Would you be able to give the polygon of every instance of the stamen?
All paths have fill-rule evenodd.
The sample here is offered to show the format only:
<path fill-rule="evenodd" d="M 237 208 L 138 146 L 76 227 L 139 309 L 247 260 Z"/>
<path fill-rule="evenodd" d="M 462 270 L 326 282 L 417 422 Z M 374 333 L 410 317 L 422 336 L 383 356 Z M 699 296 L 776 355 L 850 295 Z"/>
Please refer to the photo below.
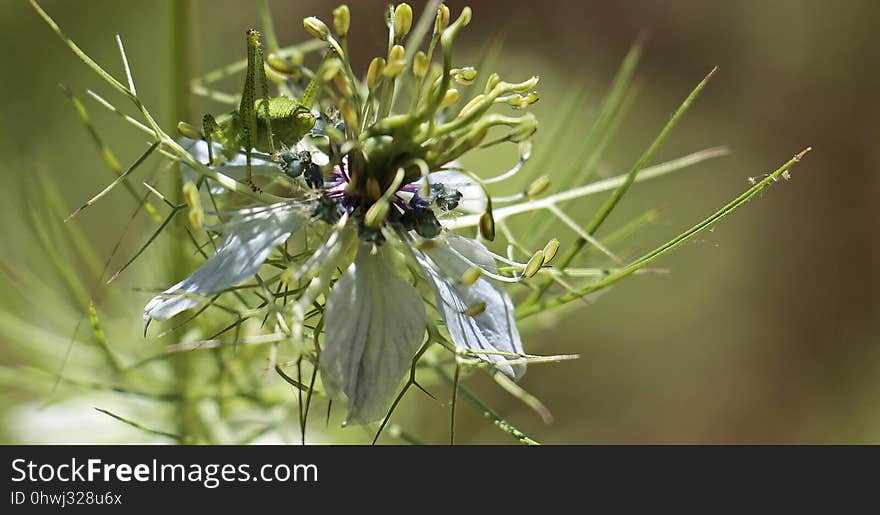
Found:
<path fill-rule="evenodd" d="M 525 141 L 519 144 L 519 160 L 517 164 L 505 173 L 495 177 L 482 180 L 486 184 L 490 184 L 500 182 L 508 179 L 516 175 L 520 171 L 531 156 L 532 145 L 530 141 Z"/>

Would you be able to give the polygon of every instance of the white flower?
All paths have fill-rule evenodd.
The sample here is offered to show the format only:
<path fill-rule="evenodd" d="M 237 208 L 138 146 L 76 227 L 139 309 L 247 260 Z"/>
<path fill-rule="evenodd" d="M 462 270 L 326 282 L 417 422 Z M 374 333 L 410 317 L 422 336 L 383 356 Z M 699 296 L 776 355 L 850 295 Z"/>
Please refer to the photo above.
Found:
<path fill-rule="evenodd" d="M 361 244 L 357 257 L 333 288 L 327 303 L 325 342 L 320 361 L 322 380 L 330 395 L 339 398 L 343 393 L 350 402 L 349 419 L 365 422 L 380 419 L 385 413 L 422 342 L 426 326 L 425 309 L 421 298 L 414 287 L 396 275 L 390 265 L 387 246 L 383 246 L 376 254 L 372 254 L 368 244 Z"/>
<path fill-rule="evenodd" d="M 520 336 L 515 322 L 513 305 L 507 293 L 497 287 L 491 280 L 481 276 L 471 285 L 462 285 L 458 279 L 474 266 L 491 273 L 497 271 L 493 257 L 482 244 L 449 231 L 444 231 L 441 244 L 429 250 L 419 252 L 417 259 L 425 271 L 435 292 L 438 307 L 454 344 L 461 350 L 486 350 L 514 354 L 523 354 Z M 494 364 L 499 370 L 512 377 L 519 377 L 525 370 L 524 365 L 512 366 L 505 362 L 510 358 L 497 354 L 479 354 L 478 356 Z M 466 313 L 471 306 L 484 305 L 482 312 L 472 317 Z"/>
<path fill-rule="evenodd" d="M 419 196 L 420 181 L 403 186 L 394 197 L 395 211 L 380 231 L 362 230 L 353 263 L 348 261 L 358 219 L 344 215 L 324 243 L 297 271 L 293 280 L 311 279 L 311 285 L 291 307 L 295 334 L 304 321 L 305 312 L 320 295 L 327 295 L 324 323 L 325 335 L 320 361 L 321 380 L 330 397 L 348 402 L 349 420 L 364 423 L 380 419 L 386 412 L 424 340 L 427 323 L 425 304 L 418 290 L 394 271 L 400 255 L 414 260 L 434 294 L 438 310 L 456 347 L 495 366 L 499 370 L 516 379 L 525 367 L 506 362 L 523 351 L 509 296 L 493 282 L 498 276 L 494 256 L 480 243 L 441 228 L 433 209 L 445 214 L 460 210 L 483 210 L 487 200 L 481 187 L 466 175 L 452 171 L 430 173 L 431 194 L 427 199 Z M 190 276 L 152 299 L 145 308 L 144 319 L 166 320 L 254 276 L 271 253 L 309 220 L 321 205 L 351 211 L 350 201 L 344 194 L 347 175 L 338 169 L 322 200 L 294 200 L 236 212 L 230 221 L 211 229 L 223 235 L 223 242 L 215 254 Z M 476 266 L 482 271 L 482 276 L 467 285 L 459 281 L 463 274 Z M 436 239 L 434 245 L 420 246 L 416 243 L 426 232 Z M 335 269 L 348 267 L 328 292 Z M 474 305 L 480 305 L 479 313 L 471 312 Z"/>
<path fill-rule="evenodd" d="M 282 244 L 308 220 L 307 206 L 296 200 L 263 207 L 239 211 L 231 221 L 212 229 L 225 235 L 223 242 L 214 255 L 189 277 L 169 288 L 148 302 L 143 315 L 146 323 L 151 319 L 166 320 L 181 312 L 199 305 L 207 300 L 206 296 L 218 293 L 242 282 L 255 274 L 274 248 Z"/>

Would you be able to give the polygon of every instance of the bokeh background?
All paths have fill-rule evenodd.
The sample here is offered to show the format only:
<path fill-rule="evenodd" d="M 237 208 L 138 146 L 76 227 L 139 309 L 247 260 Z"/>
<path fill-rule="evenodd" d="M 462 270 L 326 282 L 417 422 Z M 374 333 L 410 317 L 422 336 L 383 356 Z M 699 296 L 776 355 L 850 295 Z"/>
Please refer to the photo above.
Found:
<path fill-rule="evenodd" d="M 540 132 L 535 145 L 554 156 L 549 174 L 576 153 L 578 135 L 587 127 L 628 47 L 643 34 L 646 48 L 636 81 L 638 94 L 602 164 L 602 174 L 620 173 L 633 163 L 691 88 L 716 64 L 719 72 L 654 161 L 723 143 L 733 154 L 659 180 L 638 184 L 609 222 L 620 224 L 651 207 L 663 207 L 662 217 L 621 249 L 625 256 L 637 255 L 696 222 L 807 145 L 814 150 L 793 172 L 793 176 L 658 264 L 672 274 L 630 277 L 588 305 L 523 325 L 526 349 L 538 353 L 580 353 L 578 361 L 532 367 L 521 384 L 551 408 L 556 420 L 549 425 L 481 375 L 467 381 L 497 412 L 543 443 L 876 443 L 880 438 L 880 314 L 878 298 L 880 161 L 880 74 L 878 70 L 880 9 L 873 0 L 839 2 L 738 0 L 548 1 L 471 1 L 475 19 L 463 34 L 462 64 L 499 33 L 505 42 L 497 68 L 511 78 L 540 74 L 542 99 L 534 110 L 543 123 L 563 115 L 560 98 L 585 86 L 589 93 L 570 135 L 559 142 Z M 58 85 L 60 81 L 81 92 L 100 83 L 53 35 L 24 0 L 0 0 L 0 156 L 3 233 L 0 258 L 7 269 L 31 271 L 55 285 L 49 261 L 26 222 L 38 174 L 53 178 L 71 208 L 90 196 L 111 177 Z M 160 1 L 42 1 L 44 6 L 85 50 L 119 74 L 114 33 L 123 34 L 143 98 L 162 114 L 166 27 Z M 71 440 L 70 428 L 83 423 L 99 432 L 118 423 L 92 411 L 89 398 L 75 405 L 82 417 L 38 407 L 50 398 L 51 382 L 42 394 L 8 385 L 0 396 L 0 437 L 6 442 Z M 195 1 L 193 76 L 242 57 L 242 31 L 259 23 L 253 1 Z M 447 408 L 416 392 L 405 399 L 396 420 L 424 442 L 439 443 L 447 439 Z M 355 64 L 362 67 L 385 45 L 380 1 L 351 1 Z M 109 255 L 130 212 L 130 203 L 108 201 L 77 222 L 102 259 Z M 282 45 L 303 40 L 302 18 L 311 14 L 330 19 L 331 2 L 277 0 L 272 4 Z M 104 137 L 126 164 L 142 151 L 142 140 L 93 104 L 87 104 Z M 464 403 L 458 418 L 457 441 L 465 443 L 512 443 Z M 20 301 L 22 284 L 3 283 L 1 306 L 38 326 L 56 322 L 56 313 Z M 25 365 L 29 356 L 18 343 L 0 338 L 0 361 L 5 367 Z M 131 334 L 112 334 L 110 339 L 138 338 L 138 309 L 146 295 L 132 293 Z M 159 269 L 138 271 L 132 282 L 167 283 Z M 35 330 L 29 333 L 34 350 L 41 346 L 41 334 Z M 545 237 L 572 238 L 556 226 Z M 195 112 L 218 108 L 206 102 L 195 102 Z M 595 208 L 598 198 L 585 201 L 583 214 Z M 465 3 L 449 1 L 454 14 Z"/>

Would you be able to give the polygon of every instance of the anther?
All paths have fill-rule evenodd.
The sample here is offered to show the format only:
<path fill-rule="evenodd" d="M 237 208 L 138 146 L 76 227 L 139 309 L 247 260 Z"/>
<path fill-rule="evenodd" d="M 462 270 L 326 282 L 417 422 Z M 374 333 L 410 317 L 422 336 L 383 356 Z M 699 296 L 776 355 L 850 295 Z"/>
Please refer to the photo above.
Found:
<path fill-rule="evenodd" d="M 528 262 L 524 270 L 523 275 L 526 279 L 532 277 L 539 271 L 545 260 L 545 258 L 543 250 L 539 250 L 534 253 Z"/>

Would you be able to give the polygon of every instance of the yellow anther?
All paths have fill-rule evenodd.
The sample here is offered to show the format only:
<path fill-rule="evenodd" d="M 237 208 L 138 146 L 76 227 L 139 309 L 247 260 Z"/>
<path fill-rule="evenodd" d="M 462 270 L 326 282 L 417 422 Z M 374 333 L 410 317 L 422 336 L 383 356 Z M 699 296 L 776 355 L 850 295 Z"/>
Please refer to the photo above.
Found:
<path fill-rule="evenodd" d="M 395 38 L 399 40 L 408 34 L 411 28 L 413 19 L 413 12 L 411 6 L 405 3 L 401 3 L 395 8 L 394 15 L 394 26 Z"/>
<path fill-rule="evenodd" d="M 414 57 L 413 62 L 413 73 L 417 78 L 421 78 L 425 76 L 429 69 L 429 62 L 426 54 L 422 51 L 418 51 Z"/>
<path fill-rule="evenodd" d="M 308 17 L 303 20 L 304 28 L 314 37 L 325 41 L 330 34 L 329 29 L 325 23 L 316 17 Z"/>
<path fill-rule="evenodd" d="M 543 250 L 539 250 L 533 254 L 526 266 L 522 275 L 527 278 L 533 277 L 540 269 L 544 262 L 544 254 Z"/>
<path fill-rule="evenodd" d="M 375 202 L 367 211 L 364 218 L 364 224 L 368 227 L 374 229 L 378 229 L 386 219 L 390 209 L 390 203 L 385 198 L 381 198 Z"/>
<path fill-rule="evenodd" d="M 478 267 L 472 267 L 463 273 L 460 279 L 460 283 L 465 286 L 469 286 L 475 283 L 480 278 L 482 274 L 482 270 Z"/>
<path fill-rule="evenodd" d="M 543 264 L 547 264 L 557 255 L 559 247 L 559 243 L 558 239 L 554 238 L 548 241 L 543 250 L 544 257 L 543 258 Z"/>
<path fill-rule="evenodd" d="M 460 97 L 459 90 L 452 88 L 447 90 L 441 102 L 439 107 L 442 109 L 450 106 L 458 101 Z"/>
<path fill-rule="evenodd" d="M 368 69 L 366 81 L 369 89 L 372 90 L 377 86 L 383 74 L 386 63 L 385 59 L 380 57 L 376 57 L 371 62 Z"/>
<path fill-rule="evenodd" d="M 551 182 L 549 176 L 543 175 L 532 182 L 526 192 L 528 197 L 535 197 L 539 195 L 546 190 L 549 186 Z"/>
<path fill-rule="evenodd" d="M 439 33 L 448 27 L 450 18 L 450 11 L 448 7 L 443 3 L 438 9 L 435 21 L 435 32 Z"/>
<path fill-rule="evenodd" d="M 487 306 L 485 302 L 477 302 L 466 309 L 463 314 L 470 317 L 475 317 L 485 312 Z"/>
<path fill-rule="evenodd" d="M 202 139 L 202 134 L 195 127 L 185 122 L 179 122 L 177 127 L 179 133 L 183 136 L 187 138 L 194 139 Z"/>
<path fill-rule="evenodd" d="M 347 5 L 343 4 L 333 10 L 333 22 L 336 33 L 341 36 L 346 35 L 349 30 L 350 24 L 350 11 Z"/>
<path fill-rule="evenodd" d="M 485 99 L 485 95 L 481 94 L 471 99 L 460 111 L 458 116 L 461 117 L 466 116 L 479 106 Z"/>

